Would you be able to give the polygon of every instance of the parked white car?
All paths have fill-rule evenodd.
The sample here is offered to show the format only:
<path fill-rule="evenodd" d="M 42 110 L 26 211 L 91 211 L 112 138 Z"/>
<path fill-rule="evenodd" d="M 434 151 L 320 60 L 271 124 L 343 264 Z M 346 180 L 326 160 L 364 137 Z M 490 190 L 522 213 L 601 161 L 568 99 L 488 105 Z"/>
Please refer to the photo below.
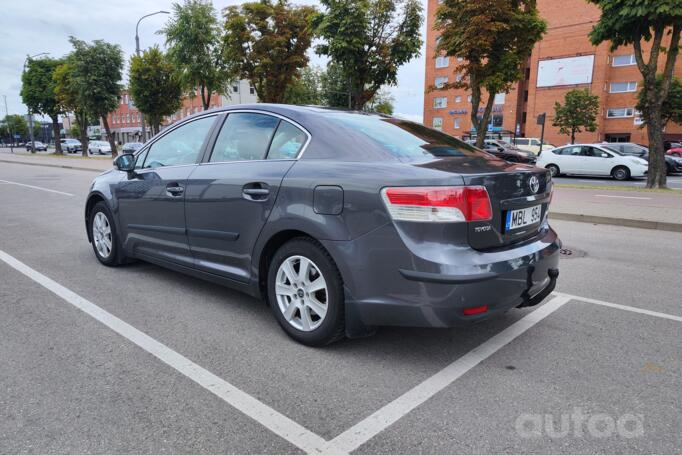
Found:
<path fill-rule="evenodd" d="M 632 177 L 642 177 L 646 175 L 648 168 L 648 162 L 638 157 L 622 155 L 616 151 L 607 149 L 597 144 L 580 144 L 566 146 L 542 152 L 536 165 L 550 170 L 553 177 L 565 174 L 600 176 L 610 176 L 618 180 L 626 180 Z"/>
<path fill-rule="evenodd" d="M 515 138 L 513 141 L 514 145 L 518 148 L 525 151 L 531 152 L 537 155 L 540 151 L 540 147 L 541 141 L 537 138 Z M 555 146 L 544 141 L 543 150 L 549 150 L 555 148 Z"/>
<path fill-rule="evenodd" d="M 90 141 L 88 145 L 88 152 L 93 155 L 95 154 L 106 155 L 111 154 L 111 148 L 110 144 L 106 141 Z"/>

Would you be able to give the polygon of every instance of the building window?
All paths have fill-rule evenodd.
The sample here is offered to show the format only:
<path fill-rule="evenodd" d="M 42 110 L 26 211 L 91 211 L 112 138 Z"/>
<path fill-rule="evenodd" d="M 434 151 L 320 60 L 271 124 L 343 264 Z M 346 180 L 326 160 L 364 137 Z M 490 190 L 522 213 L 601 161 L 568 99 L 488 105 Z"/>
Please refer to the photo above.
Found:
<path fill-rule="evenodd" d="M 254 86 L 250 86 L 250 93 L 251 95 L 255 95 L 256 94 L 256 90 Z"/>
<path fill-rule="evenodd" d="M 637 82 L 615 82 L 610 84 L 610 93 L 616 93 L 637 92 Z"/>
<path fill-rule="evenodd" d="M 467 97 L 467 102 L 469 102 L 469 104 L 472 100 L 472 96 L 470 95 L 468 96 Z"/>
<path fill-rule="evenodd" d="M 495 95 L 494 102 L 495 105 L 501 105 L 505 104 L 506 96 L 506 94 L 504 93 L 500 93 Z"/>
<path fill-rule="evenodd" d="M 239 93 L 239 85 L 237 84 L 236 84 L 232 85 L 233 94 L 234 93 Z"/>
<path fill-rule="evenodd" d="M 622 118 L 633 117 L 634 115 L 634 109 L 632 108 L 614 108 L 612 109 L 608 109 L 607 112 L 607 118 Z"/>
<path fill-rule="evenodd" d="M 435 62 L 436 68 L 445 68 L 449 66 L 449 57 L 445 56 L 441 56 L 437 57 Z"/>
<path fill-rule="evenodd" d="M 442 88 L 444 85 L 448 83 L 448 77 L 444 77 L 436 77 L 435 80 L 435 87 L 438 88 Z"/>
<path fill-rule="evenodd" d="M 461 57 L 457 57 L 457 61 L 460 62 L 462 62 L 464 59 Z"/>
<path fill-rule="evenodd" d="M 443 119 L 440 117 L 434 117 L 432 123 L 433 128 L 440 130 L 442 129 Z"/>
<path fill-rule="evenodd" d="M 455 78 L 456 80 L 456 82 L 461 82 L 463 78 L 461 74 L 457 74 Z"/>
<path fill-rule="evenodd" d="M 454 119 L 454 128 L 456 129 L 460 129 L 461 125 L 461 120 L 459 119 Z"/>
<path fill-rule="evenodd" d="M 613 56 L 612 61 L 612 66 L 616 67 L 623 66 L 627 66 L 636 65 L 636 61 L 634 53 L 629 55 Z"/>
<path fill-rule="evenodd" d="M 458 96 L 455 97 L 455 103 L 460 103 L 462 101 L 462 97 L 458 95 Z"/>
<path fill-rule="evenodd" d="M 442 108 L 446 108 L 447 106 L 447 97 L 438 97 L 434 98 L 434 108 L 437 109 Z"/>

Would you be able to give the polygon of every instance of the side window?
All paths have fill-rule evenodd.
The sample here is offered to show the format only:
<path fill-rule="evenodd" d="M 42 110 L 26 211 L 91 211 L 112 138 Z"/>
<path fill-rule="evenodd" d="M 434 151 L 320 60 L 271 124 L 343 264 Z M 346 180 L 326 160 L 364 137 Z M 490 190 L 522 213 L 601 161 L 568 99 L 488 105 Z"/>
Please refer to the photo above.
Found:
<path fill-rule="evenodd" d="M 516 144 L 519 145 L 528 146 L 529 144 L 529 140 L 527 139 L 516 139 Z"/>
<path fill-rule="evenodd" d="M 205 140 L 217 116 L 211 116 L 198 119 L 179 127 L 165 135 L 152 144 L 144 161 L 143 168 L 155 168 L 159 167 L 191 164 L 195 163 Z"/>
<path fill-rule="evenodd" d="M 285 121 L 281 121 L 276 131 L 267 155 L 267 159 L 295 159 L 298 155 L 307 140 L 307 135 L 298 128 Z"/>
<path fill-rule="evenodd" d="M 146 149 L 146 150 L 138 155 L 136 159 L 135 169 L 142 169 L 145 161 L 145 159 L 148 153 L 149 149 Z"/>
<path fill-rule="evenodd" d="M 229 114 L 222 127 L 210 158 L 210 162 L 224 162 L 237 161 L 264 160 L 274 133 L 279 123 L 279 119 L 270 115 L 255 113 L 234 113 Z"/>
<path fill-rule="evenodd" d="M 531 143 L 532 146 L 540 146 L 540 141 L 538 140 L 532 140 Z"/>

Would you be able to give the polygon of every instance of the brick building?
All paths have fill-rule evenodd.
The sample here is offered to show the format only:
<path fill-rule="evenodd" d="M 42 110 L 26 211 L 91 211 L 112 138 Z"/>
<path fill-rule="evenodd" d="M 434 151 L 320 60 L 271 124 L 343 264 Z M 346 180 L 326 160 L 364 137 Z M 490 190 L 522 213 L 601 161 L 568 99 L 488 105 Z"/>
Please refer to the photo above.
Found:
<path fill-rule="evenodd" d="M 108 122 L 115 140 L 121 143 L 141 141 L 140 113 L 135 106 L 127 91 L 123 90 L 117 109 L 108 115 Z M 210 108 L 214 108 L 228 105 L 253 103 L 257 103 L 257 96 L 254 89 L 247 80 L 244 80 L 230 84 L 227 95 L 213 94 L 210 101 Z M 162 124 L 162 129 L 188 116 L 203 110 L 202 102 L 200 96 L 190 97 L 185 96 L 182 100 L 182 106 L 177 112 L 165 118 Z M 147 137 L 151 137 L 151 129 L 146 125 Z"/>
<path fill-rule="evenodd" d="M 548 22 L 548 30 L 542 41 L 537 44 L 528 63 L 525 80 L 515 85 L 510 93 L 497 95 L 489 131 L 511 131 L 522 137 L 540 137 L 540 127 L 536 122 L 537 115 L 547 113 L 545 141 L 558 145 L 567 143 L 569 139 L 552 126 L 555 102 L 563 102 L 566 92 L 576 88 L 586 88 L 599 97 L 601 106 L 597 132 L 579 134 L 577 140 L 582 142 L 627 141 L 648 144 L 646 130 L 641 128 L 641 119 L 635 109 L 642 78 L 634 59 L 634 50 L 630 47 L 622 47 L 611 53 L 609 42 L 594 47 L 587 36 L 600 16 L 600 9 L 584 0 L 537 0 L 540 15 Z M 429 0 L 428 5 L 424 123 L 460 137 L 471 133 L 470 111 L 471 107 L 469 95 L 465 89 L 429 92 L 429 88 L 459 78 L 454 69 L 459 65 L 456 58 L 436 55 L 437 31 L 433 30 L 434 16 L 440 0 Z M 665 131 L 667 139 L 682 139 L 682 125 L 670 124 Z M 682 59 L 678 59 L 675 71 L 676 77 L 682 77 Z M 661 69 L 666 56 L 661 55 Z"/>

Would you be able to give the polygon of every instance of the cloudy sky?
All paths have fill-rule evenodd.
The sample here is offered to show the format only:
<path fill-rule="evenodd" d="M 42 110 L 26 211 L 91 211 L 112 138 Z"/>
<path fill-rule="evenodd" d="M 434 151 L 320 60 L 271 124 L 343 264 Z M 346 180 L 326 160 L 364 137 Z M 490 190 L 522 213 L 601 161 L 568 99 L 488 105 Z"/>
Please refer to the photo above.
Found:
<path fill-rule="evenodd" d="M 134 38 L 137 19 L 143 15 L 159 10 L 171 10 L 172 1 L 159 0 L 40 0 L 3 0 L 0 10 L 0 96 L 6 95 L 9 113 L 25 113 L 26 109 L 22 102 L 19 94 L 21 86 L 20 77 L 26 56 L 46 52 L 55 58 L 70 52 L 68 37 L 72 35 L 87 41 L 100 39 L 120 45 L 127 58 L 134 52 L 135 46 Z M 391 89 L 395 98 L 395 112 L 414 119 L 421 119 L 423 110 L 424 56 L 422 50 L 422 55 L 400 69 L 398 86 Z M 140 39 L 142 49 L 157 44 L 163 47 L 163 37 L 156 34 L 168 18 L 164 14 L 145 19 L 140 25 Z M 228 5 L 242 3 L 237 0 L 212 0 L 218 11 Z M 326 62 L 311 51 L 311 62 L 322 66 Z M 294 3 L 318 4 L 313 0 L 293 0 Z M 0 113 L 5 114 L 4 105 L 0 98 Z"/>

